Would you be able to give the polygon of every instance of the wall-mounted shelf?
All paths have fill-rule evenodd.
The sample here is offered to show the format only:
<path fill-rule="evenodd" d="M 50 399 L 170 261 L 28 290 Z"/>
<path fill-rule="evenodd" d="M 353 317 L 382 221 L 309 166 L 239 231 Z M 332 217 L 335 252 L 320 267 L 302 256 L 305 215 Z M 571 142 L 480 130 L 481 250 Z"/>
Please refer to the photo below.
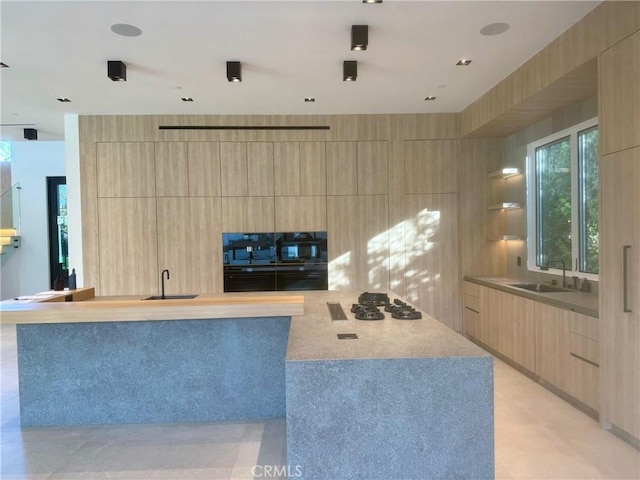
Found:
<path fill-rule="evenodd" d="M 487 178 L 492 178 L 503 179 L 522 174 L 519 168 L 511 167 L 506 167 L 499 170 L 494 171 L 487 174 Z"/>
<path fill-rule="evenodd" d="M 501 203 L 494 204 L 487 206 L 488 210 L 510 210 L 519 209 L 523 207 L 522 203 L 518 202 L 503 202 Z"/>
<path fill-rule="evenodd" d="M 524 238 L 522 235 L 510 234 L 504 234 L 506 235 L 492 236 L 488 237 L 488 240 L 494 241 L 503 240 L 524 240 Z"/>

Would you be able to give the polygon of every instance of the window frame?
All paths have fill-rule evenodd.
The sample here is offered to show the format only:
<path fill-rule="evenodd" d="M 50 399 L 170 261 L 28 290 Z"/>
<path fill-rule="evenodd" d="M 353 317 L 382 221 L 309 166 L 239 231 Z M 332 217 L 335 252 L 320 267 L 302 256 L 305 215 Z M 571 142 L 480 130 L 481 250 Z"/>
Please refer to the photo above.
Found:
<path fill-rule="evenodd" d="M 554 143 L 566 137 L 570 137 L 571 155 L 571 229 L 572 257 L 571 264 L 566 266 L 566 276 L 576 276 L 594 281 L 599 281 L 599 274 L 578 271 L 580 267 L 580 205 L 580 180 L 579 176 L 580 170 L 578 150 L 578 135 L 582 132 L 598 126 L 598 117 L 594 117 L 568 128 L 532 142 L 527 145 L 526 169 L 527 199 L 527 269 L 532 272 L 557 275 L 562 273 L 561 267 L 556 264 L 551 264 L 547 270 L 542 270 L 537 264 L 537 200 L 536 149 L 543 146 Z M 598 136 L 600 132 L 598 128 Z"/>

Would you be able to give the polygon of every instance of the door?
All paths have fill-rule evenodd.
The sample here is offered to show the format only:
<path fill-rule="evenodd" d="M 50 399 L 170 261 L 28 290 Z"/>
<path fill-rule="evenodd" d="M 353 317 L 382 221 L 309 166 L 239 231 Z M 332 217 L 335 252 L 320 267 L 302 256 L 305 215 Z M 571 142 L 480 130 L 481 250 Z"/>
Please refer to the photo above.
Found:
<path fill-rule="evenodd" d="M 59 277 L 64 281 L 64 286 L 67 287 L 69 266 L 68 245 L 67 202 L 66 176 L 57 176 L 55 177 L 47 177 L 48 219 L 48 223 L 50 278 L 49 286 L 53 289 L 55 280 Z"/>

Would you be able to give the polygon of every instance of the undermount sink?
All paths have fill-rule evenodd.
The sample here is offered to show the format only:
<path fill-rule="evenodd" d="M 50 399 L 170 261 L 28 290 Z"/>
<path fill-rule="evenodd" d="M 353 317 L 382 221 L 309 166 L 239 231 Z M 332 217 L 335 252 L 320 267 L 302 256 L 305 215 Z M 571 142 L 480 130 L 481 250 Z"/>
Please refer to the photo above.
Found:
<path fill-rule="evenodd" d="M 160 295 L 155 295 L 144 298 L 142 299 L 145 300 L 163 300 L 184 299 L 192 299 L 197 297 L 199 295 L 195 294 L 190 294 L 186 295 L 165 295 L 164 298 Z"/>
<path fill-rule="evenodd" d="M 521 283 L 517 284 L 508 284 L 510 286 L 527 290 L 540 293 L 550 293 L 567 292 L 571 292 L 571 290 L 556 286 L 546 284 L 534 283 Z"/>

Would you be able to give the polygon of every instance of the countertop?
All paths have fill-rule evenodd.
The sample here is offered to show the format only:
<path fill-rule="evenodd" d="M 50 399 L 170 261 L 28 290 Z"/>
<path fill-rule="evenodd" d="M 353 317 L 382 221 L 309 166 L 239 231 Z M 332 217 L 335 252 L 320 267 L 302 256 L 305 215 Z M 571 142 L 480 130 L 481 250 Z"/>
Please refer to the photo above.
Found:
<path fill-rule="evenodd" d="M 357 302 L 360 292 L 338 291 L 324 291 L 285 292 L 243 293 L 231 293 L 180 300 L 140 300 L 140 296 L 97 297 L 89 301 L 0 305 L 3 323 L 57 323 L 193 319 L 291 316 L 287 353 L 287 361 L 370 359 L 475 357 L 489 357 L 485 351 L 424 312 L 420 320 L 396 320 L 387 311 L 383 320 L 372 321 L 356 320 L 350 309 L 352 304 Z M 332 321 L 326 302 L 340 302 L 348 320 Z M 338 339 L 337 333 L 356 333 L 357 339 Z M 391 301 L 399 297 L 391 292 L 387 292 Z"/>
<path fill-rule="evenodd" d="M 504 277 L 465 276 L 464 279 L 470 282 L 497 289 L 512 294 L 527 298 L 557 307 L 575 311 L 589 316 L 598 318 L 599 300 L 597 294 L 577 291 L 559 292 L 535 292 L 511 286 L 509 284 L 518 283 L 538 283 L 527 280 Z"/>

